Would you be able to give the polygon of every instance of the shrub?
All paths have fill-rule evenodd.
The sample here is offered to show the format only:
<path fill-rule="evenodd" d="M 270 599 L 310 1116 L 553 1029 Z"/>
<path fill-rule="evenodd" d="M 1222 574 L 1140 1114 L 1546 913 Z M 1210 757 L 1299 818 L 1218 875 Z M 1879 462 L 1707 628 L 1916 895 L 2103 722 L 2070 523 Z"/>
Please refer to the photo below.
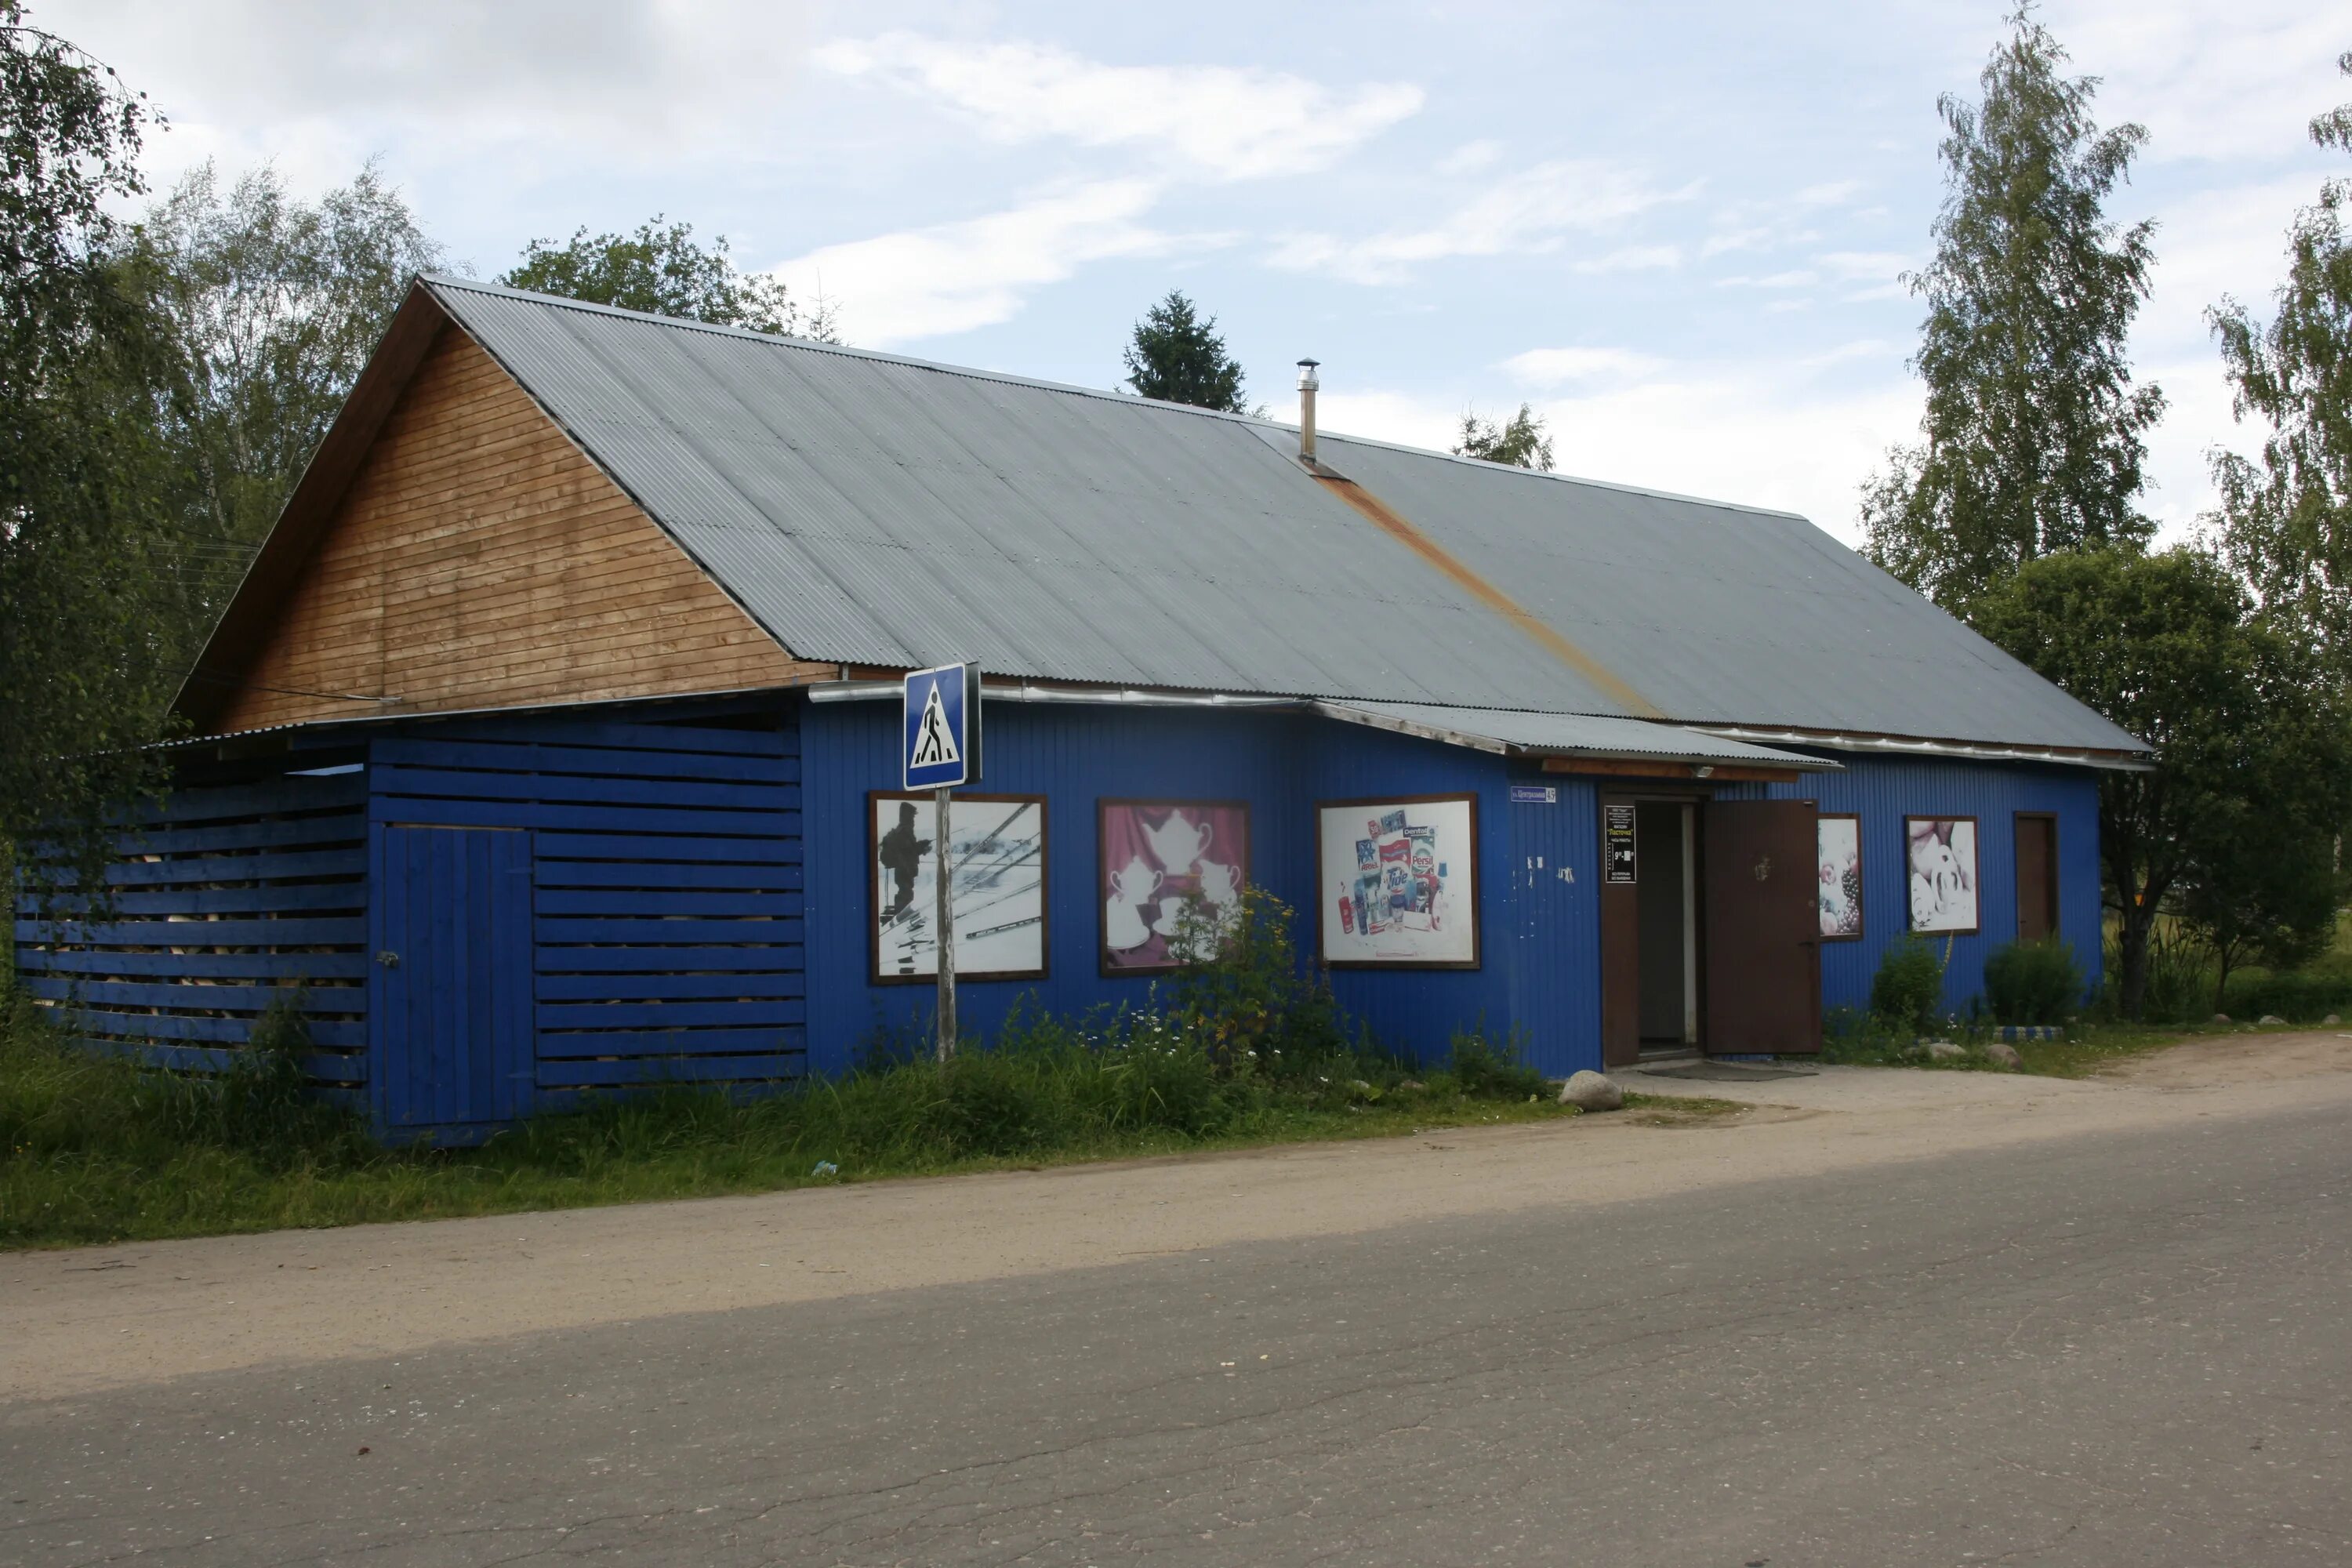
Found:
<path fill-rule="evenodd" d="M 2223 1010 L 2234 1018 L 2251 1019 L 2271 1013 L 2295 1022 L 2315 1022 L 2326 1015 L 2352 1012 L 2352 973 L 2316 967 L 2299 971 L 2231 974 L 2225 988 Z"/>
<path fill-rule="evenodd" d="M 1198 956 L 1184 963 L 1174 978 L 1172 1017 L 1186 1032 L 1196 1035 L 1220 1069 L 1239 1074 L 1304 1075 L 1319 1062 L 1351 1053 L 1339 1006 L 1323 977 L 1303 972 L 1291 934 L 1295 911 L 1271 894 L 1252 886 L 1245 889 L 1231 924 L 1220 924 L 1209 907 L 1196 900 L 1179 921 L 1179 946 Z"/>
<path fill-rule="evenodd" d="M 2070 944 L 2055 939 L 2002 944 L 1987 957 L 1984 972 L 1985 994 L 1995 1022 L 2007 1025 L 2044 1026 L 2063 1024 L 2079 1005 L 2086 979 Z"/>
<path fill-rule="evenodd" d="M 1448 1068 L 1459 1091 L 1469 1098 L 1519 1100 L 1544 1092 L 1549 1082 L 1538 1070 L 1524 1063 L 1516 1037 L 1497 1043 L 1489 1038 L 1483 1027 L 1474 1033 L 1454 1032 L 1449 1047 Z"/>
<path fill-rule="evenodd" d="M 1870 1012 L 1883 1027 L 1918 1034 L 1932 1032 L 1943 1017 L 1943 965 L 1932 944 L 1916 933 L 1906 933 L 1886 948 L 1872 984 Z"/>

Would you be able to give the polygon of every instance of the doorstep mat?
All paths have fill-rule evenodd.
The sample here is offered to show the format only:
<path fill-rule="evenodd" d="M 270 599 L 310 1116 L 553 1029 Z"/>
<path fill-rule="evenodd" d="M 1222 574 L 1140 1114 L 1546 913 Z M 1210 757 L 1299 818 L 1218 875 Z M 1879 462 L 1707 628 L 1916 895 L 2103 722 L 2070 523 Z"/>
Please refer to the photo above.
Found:
<path fill-rule="evenodd" d="M 1817 1075 L 1816 1069 L 1789 1066 L 1707 1061 L 1697 1061 L 1636 1068 L 1646 1076 L 1713 1081 L 1756 1081 Z"/>

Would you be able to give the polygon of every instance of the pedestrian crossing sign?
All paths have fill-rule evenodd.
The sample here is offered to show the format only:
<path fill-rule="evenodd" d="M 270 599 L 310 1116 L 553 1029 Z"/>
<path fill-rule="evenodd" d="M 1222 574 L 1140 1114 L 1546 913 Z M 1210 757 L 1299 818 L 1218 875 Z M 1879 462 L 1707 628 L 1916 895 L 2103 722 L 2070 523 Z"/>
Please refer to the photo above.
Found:
<path fill-rule="evenodd" d="M 969 664 L 955 664 L 909 672 L 904 679 L 902 703 L 902 772 L 905 789 L 924 790 L 976 783 L 980 777 L 978 753 L 980 710 L 978 672 Z"/>

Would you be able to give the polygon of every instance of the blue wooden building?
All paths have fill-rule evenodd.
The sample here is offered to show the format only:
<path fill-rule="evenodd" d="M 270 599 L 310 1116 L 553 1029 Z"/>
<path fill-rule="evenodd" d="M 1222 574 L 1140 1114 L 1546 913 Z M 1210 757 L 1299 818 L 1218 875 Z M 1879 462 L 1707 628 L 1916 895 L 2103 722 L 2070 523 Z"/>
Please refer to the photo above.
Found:
<path fill-rule="evenodd" d="M 174 792 L 123 825 L 113 924 L 16 923 L 19 973 L 92 1041 L 197 1068 L 242 1045 L 260 1011 L 298 986 L 320 1054 L 312 1066 L 397 1134 L 465 1137 L 584 1092 L 665 1078 L 761 1084 L 842 1068 L 877 1033 L 919 1027 L 930 1002 L 930 875 L 949 858 L 966 1029 L 982 1035 L 1021 997 L 1058 1011 L 1138 1001 L 1255 886 L 1284 900 L 1344 1004 L 1392 1042 L 1433 1054 L 1459 1026 L 1517 1030 L 1552 1074 L 1681 1048 L 1744 1055 L 1818 1049 L 1823 1008 L 1861 1003 L 1884 947 L 1909 930 L 1937 942 L 1954 1005 L 1979 991 L 1985 953 L 2015 937 L 2061 936 L 2098 964 L 2097 780 L 2147 750 L 1799 518 L 1316 434 L 1310 384 L 1296 426 L 428 278 L 414 289 L 181 694 Z M 898 672 L 961 658 L 987 670 L 984 778 L 960 796 L 946 845 L 896 788 Z"/>

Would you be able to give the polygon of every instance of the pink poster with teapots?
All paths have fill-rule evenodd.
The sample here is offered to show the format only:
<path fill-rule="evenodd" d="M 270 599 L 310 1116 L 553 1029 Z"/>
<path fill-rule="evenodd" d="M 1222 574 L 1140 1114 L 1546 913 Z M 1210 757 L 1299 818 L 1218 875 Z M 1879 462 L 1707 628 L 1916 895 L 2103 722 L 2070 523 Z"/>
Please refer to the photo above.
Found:
<path fill-rule="evenodd" d="M 1244 802 L 1105 800 L 1098 804 L 1100 828 L 1101 968 L 1107 973 L 1166 972 L 1194 957 L 1207 959 L 1238 925 L 1248 869 L 1250 817 Z"/>

